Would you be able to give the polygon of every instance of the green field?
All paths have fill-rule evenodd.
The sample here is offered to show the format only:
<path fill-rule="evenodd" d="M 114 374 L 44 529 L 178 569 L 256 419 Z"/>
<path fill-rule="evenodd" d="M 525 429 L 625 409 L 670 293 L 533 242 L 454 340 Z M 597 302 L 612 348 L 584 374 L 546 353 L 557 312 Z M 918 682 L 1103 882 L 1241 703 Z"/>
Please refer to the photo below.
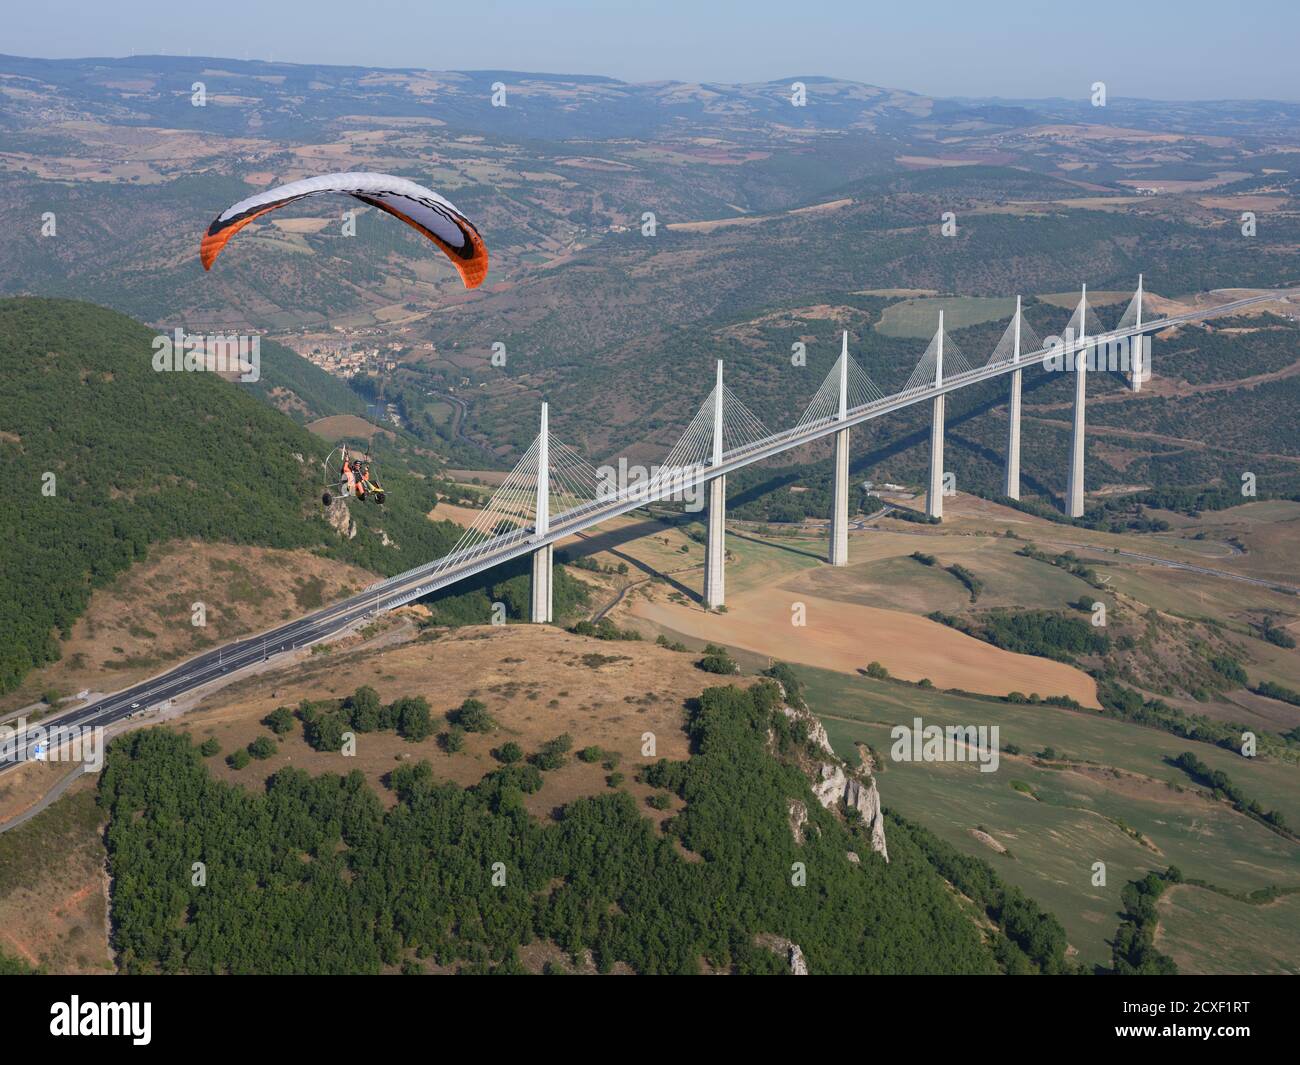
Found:
<path fill-rule="evenodd" d="M 927 339 L 936 331 L 938 313 L 942 309 L 945 319 L 945 331 L 950 333 L 958 329 L 996 320 L 1010 320 L 1015 310 L 1014 298 L 960 297 L 940 297 L 936 298 L 912 298 L 887 306 L 875 328 L 879 332 L 889 337 Z"/>
<path fill-rule="evenodd" d="M 1181 885 L 1168 889 L 1158 904 L 1160 920 L 1156 943 L 1160 949 L 1173 957 L 1182 972 L 1216 974 L 1300 974 L 1300 895 L 1288 895 L 1261 905 L 1248 904 L 1195 886 Z"/>
<path fill-rule="evenodd" d="M 1119 894 L 1126 881 L 1174 863 L 1188 875 L 1237 892 L 1300 884 L 1300 848 L 1226 806 L 1201 798 L 1183 773 L 1163 761 L 1191 747 L 1202 761 L 1223 771 L 1263 805 L 1281 809 L 1291 824 L 1300 816 L 1300 797 L 1295 770 L 1275 763 L 1252 762 L 1204 744 L 1190 744 L 1165 733 L 1093 715 L 1043 706 L 1009 705 L 796 666 L 806 684 L 808 701 L 824 722 L 835 750 L 851 757 L 857 742 L 867 743 L 886 758 L 878 778 L 884 803 L 967 853 L 988 859 L 1004 878 L 1020 887 L 1061 919 L 1082 962 L 1104 964 L 1109 961 L 1109 941 L 1119 922 Z M 1019 746 L 1022 756 L 1003 755 L 998 771 L 984 774 L 969 764 L 912 764 L 889 762 L 889 727 L 917 716 L 929 724 L 999 725 L 1001 743 Z M 1060 757 L 1096 765 L 1067 771 L 1039 766 L 1028 756 L 1050 745 Z M 970 834 L 981 826 L 1010 852 L 1000 854 Z M 1106 863 L 1106 887 L 1092 886 L 1092 863 Z M 1121 826 L 1129 826 L 1150 843 L 1141 843 Z M 1012 786 L 1012 780 L 1029 789 L 1033 797 Z"/>
<path fill-rule="evenodd" d="M 800 587 L 825 598 L 862 605 L 925 614 L 935 611 L 958 612 L 971 607 L 968 590 L 943 567 L 959 562 L 983 582 L 977 607 L 1013 607 L 1021 609 L 1060 609 L 1092 590 L 1087 583 L 1062 569 L 1015 554 L 1022 544 L 1012 540 L 966 536 L 905 537 L 882 534 L 898 544 L 896 554 L 852 564 L 842 570 L 826 568 L 802 576 Z M 863 552 L 876 550 L 878 541 L 866 536 L 850 544 Z M 910 557 L 913 550 L 936 556 L 937 564 L 929 567 Z"/>
<path fill-rule="evenodd" d="M 823 537 L 786 537 L 763 539 L 748 531 L 729 530 L 726 540 L 726 545 L 729 556 L 726 575 L 728 591 L 733 593 L 772 586 L 801 571 L 825 565 L 827 542 Z"/>

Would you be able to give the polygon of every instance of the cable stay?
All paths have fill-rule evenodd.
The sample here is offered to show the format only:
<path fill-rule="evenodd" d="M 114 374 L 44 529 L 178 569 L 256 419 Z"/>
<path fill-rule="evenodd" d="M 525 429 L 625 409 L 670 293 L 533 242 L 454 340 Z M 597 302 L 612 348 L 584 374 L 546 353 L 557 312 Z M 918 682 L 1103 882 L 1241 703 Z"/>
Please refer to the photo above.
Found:
<path fill-rule="evenodd" d="M 844 394 L 844 414 L 884 399 L 885 395 L 860 365 L 848 352 L 846 343 L 845 347 L 794 427 L 794 431 L 817 424 L 837 420 L 841 413 L 841 390 Z"/>
<path fill-rule="evenodd" d="M 939 380 L 946 380 L 974 369 L 956 344 L 940 325 L 899 394 L 934 387 Z M 942 366 L 938 366 L 941 352 Z"/>
<path fill-rule="evenodd" d="M 1016 334 L 1017 320 L 1014 315 L 985 365 L 986 367 L 1013 362 L 1016 354 Z M 1018 350 L 1021 357 L 1027 354 L 1040 350 L 1043 344 L 1042 340 L 1021 311 L 1019 318 L 1020 341 Z"/>

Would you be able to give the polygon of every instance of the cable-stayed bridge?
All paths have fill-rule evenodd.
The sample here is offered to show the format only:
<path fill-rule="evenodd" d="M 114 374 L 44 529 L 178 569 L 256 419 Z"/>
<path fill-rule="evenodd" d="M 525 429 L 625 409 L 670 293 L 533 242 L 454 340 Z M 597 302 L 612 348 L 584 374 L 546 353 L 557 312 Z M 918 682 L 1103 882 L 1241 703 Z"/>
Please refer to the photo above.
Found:
<path fill-rule="evenodd" d="M 532 621 L 551 621 L 550 576 L 554 542 L 658 500 L 707 497 L 708 525 L 704 601 L 712 609 L 724 604 L 725 481 L 728 473 L 828 436 L 834 436 L 834 489 L 828 562 L 846 565 L 849 433 L 853 426 L 915 404 L 930 403 L 932 412 L 926 514 L 941 520 L 945 490 L 943 460 L 945 396 L 950 392 L 1002 376 L 1009 378 L 1009 424 L 1004 491 L 1011 499 L 1020 497 L 1020 405 L 1023 372 L 1043 366 L 1075 375 L 1075 392 L 1065 512 L 1074 518 L 1083 515 L 1086 378 L 1088 368 L 1122 369 L 1135 391 L 1149 375 L 1142 338 L 1150 332 L 1233 313 L 1255 304 L 1277 299 L 1278 293 L 1258 295 L 1170 316 L 1153 315 L 1140 278 L 1137 289 L 1115 327 L 1105 330 L 1084 291 L 1063 332 L 1043 342 L 1023 315 L 1020 304 L 997 345 L 983 363 L 971 362 L 947 336 L 940 311 L 935 333 L 903 388 L 887 396 L 849 352 L 847 333 L 838 359 L 794 426 L 774 432 L 762 424 L 724 382 L 722 364 L 718 364 L 715 385 L 660 466 L 634 483 L 609 483 L 571 447 L 549 435 L 547 405 L 542 403 L 540 432 L 475 521 L 448 555 L 372 587 L 378 609 L 391 609 L 526 554 L 533 554 Z"/>
<path fill-rule="evenodd" d="M 47 716 L 39 725 L 68 728 L 107 725 L 262 661 L 324 639 L 365 617 L 391 610 L 525 555 L 532 555 L 531 621 L 552 621 L 551 575 L 555 542 L 656 501 L 707 498 L 707 546 L 703 602 L 711 609 L 724 604 L 726 478 L 729 473 L 826 437 L 833 437 L 835 474 L 828 562 L 847 564 L 849 440 L 852 427 L 918 403 L 931 406 L 930 460 L 925 512 L 941 520 L 945 489 L 943 463 L 945 397 L 952 391 L 1001 377 L 1007 377 L 1009 418 L 1004 491 L 1012 499 L 1020 495 L 1020 410 L 1022 374 L 1038 368 L 1075 374 L 1075 385 L 1066 514 L 1083 514 L 1086 379 L 1089 368 L 1123 369 L 1135 391 L 1149 375 L 1142 339 L 1147 333 L 1225 315 L 1293 293 L 1280 290 L 1164 317 L 1151 314 L 1140 278 L 1138 288 L 1115 327 L 1105 330 L 1083 292 L 1062 334 L 1041 341 L 1018 306 L 1000 341 L 983 363 L 973 362 L 946 336 L 940 311 L 936 331 L 903 388 L 886 395 L 849 351 L 846 333 L 840 356 L 794 426 L 774 431 L 763 425 L 724 381 L 719 362 L 714 386 L 660 466 L 631 484 L 602 476 L 575 449 L 550 435 L 546 403 L 541 406 L 539 433 L 453 549 L 443 557 L 372 585 L 360 594 L 282 626 L 206 652 L 152 679 L 70 711 Z M 0 772 L 28 758 L 31 729 L 11 750 L 0 749 Z M 1116 350 L 1127 355 L 1124 366 L 1112 365 Z"/>

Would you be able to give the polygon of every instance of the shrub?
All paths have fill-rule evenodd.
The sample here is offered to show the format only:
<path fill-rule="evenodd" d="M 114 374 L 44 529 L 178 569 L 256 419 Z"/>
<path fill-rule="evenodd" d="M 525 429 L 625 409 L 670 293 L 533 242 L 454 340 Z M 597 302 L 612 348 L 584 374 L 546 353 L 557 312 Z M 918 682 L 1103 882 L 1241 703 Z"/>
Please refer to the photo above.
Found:
<path fill-rule="evenodd" d="M 711 643 L 706 646 L 704 656 L 697 664 L 700 669 L 714 674 L 733 675 L 739 672 L 737 664 L 723 647 Z"/>
<path fill-rule="evenodd" d="M 293 713 L 288 707 L 282 706 L 277 708 L 263 718 L 261 723 L 272 730 L 277 736 L 283 736 L 292 730 L 294 723 Z"/>
<path fill-rule="evenodd" d="M 532 764 L 542 771 L 549 771 L 560 768 L 567 760 L 565 756 L 570 749 L 572 744 L 571 737 L 567 734 L 562 734 L 543 745 L 539 752 L 532 757 Z"/>
<path fill-rule="evenodd" d="M 461 727 L 465 732 L 477 732 L 481 733 L 490 731 L 496 727 L 495 721 L 487 712 L 485 704 L 475 698 L 467 698 L 461 705 L 449 715 L 450 720 Z"/>
<path fill-rule="evenodd" d="M 251 756 L 260 760 L 265 760 L 275 754 L 278 748 L 275 741 L 266 736 L 260 736 L 250 743 L 247 748 L 248 752 Z"/>
<path fill-rule="evenodd" d="M 427 701 L 422 696 L 398 698 L 390 707 L 390 714 L 400 735 L 409 742 L 416 742 L 427 738 L 433 731 L 430 707 Z"/>

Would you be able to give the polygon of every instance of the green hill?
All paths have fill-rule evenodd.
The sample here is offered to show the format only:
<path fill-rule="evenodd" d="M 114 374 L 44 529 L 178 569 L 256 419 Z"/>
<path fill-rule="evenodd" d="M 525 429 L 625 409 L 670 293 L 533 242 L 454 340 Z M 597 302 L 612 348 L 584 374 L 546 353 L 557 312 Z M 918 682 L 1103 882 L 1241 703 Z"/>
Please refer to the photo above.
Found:
<path fill-rule="evenodd" d="M 113 877 L 113 942 L 122 970 L 133 973 L 376 973 L 391 965 L 422 972 L 424 958 L 460 973 L 521 972 L 520 949 L 541 940 L 558 945 L 566 955 L 561 971 L 589 950 L 600 973 L 622 964 L 645 975 L 713 971 L 753 974 L 788 972 L 787 951 L 762 945 L 764 939 L 799 944 L 814 973 L 973 973 L 1063 971 L 1065 938 L 1057 922 L 1000 881 L 986 863 L 961 859 L 932 837 L 894 820 L 888 864 L 870 850 L 865 828 L 817 805 L 799 763 L 811 746 L 779 709 L 779 688 L 708 688 L 687 712 L 694 753 L 686 762 L 662 761 L 641 771 L 654 787 L 675 793 L 683 807 L 659 832 L 623 789 L 569 801 L 543 821 L 526 812 L 524 794 L 549 789 L 549 767 L 532 762 L 500 767 L 467 789 L 438 780 L 429 761 L 403 763 L 388 778 L 398 803 L 387 811 L 359 771 L 343 776 L 283 768 L 257 794 L 213 778 L 189 738 L 165 729 L 140 730 L 114 743 L 99 787 Z M 975 911 L 945 885 L 939 864 L 997 911 L 1001 926 L 985 937 L 972 919 Z M 207 887 L 195 888 L 177 873 L 190 853 L 202 853 L 212 874 Z M 792 799 L 807 810 L 799 839 L 789 822 Z"/>
<path fill-rule="evenodd" d="M 353 507 L 357 536 L 344 540 L 326 523 L 318 502 L 322 460 L 329 446 L 249 393 L 210 373 L 154 372 L 150 330 L 124 315 L 72 300 L 19 298 L 0 301 L 0 455 L 7 473 L 4 508 L 0 508 L 0 692 L 13 689 L 30 669 L 58 658 L 58 642 L 85 608 L 91 592 L 146 555 L 151 543 L 181 537 L 285 548 L 310 548 L 388 575 L 445 553 L 460 530 L 424 518 L 434 503 L 434 484 L 386 469 L 387 507 Z"/>
<path fill-rule="evenodd" d="M 366 401 L 341 381 L 280 344 L 262 339 L 260 346 L 261 359 L 259 380 L 245 385 L 249 390 L 273 405 L 285 393 L 291 393 L 290 400 L 296 398 L 305 410 L 295 404 L 286 412 L 296 421 L 303 422 L 338 414 L 365 415 Z"/>

